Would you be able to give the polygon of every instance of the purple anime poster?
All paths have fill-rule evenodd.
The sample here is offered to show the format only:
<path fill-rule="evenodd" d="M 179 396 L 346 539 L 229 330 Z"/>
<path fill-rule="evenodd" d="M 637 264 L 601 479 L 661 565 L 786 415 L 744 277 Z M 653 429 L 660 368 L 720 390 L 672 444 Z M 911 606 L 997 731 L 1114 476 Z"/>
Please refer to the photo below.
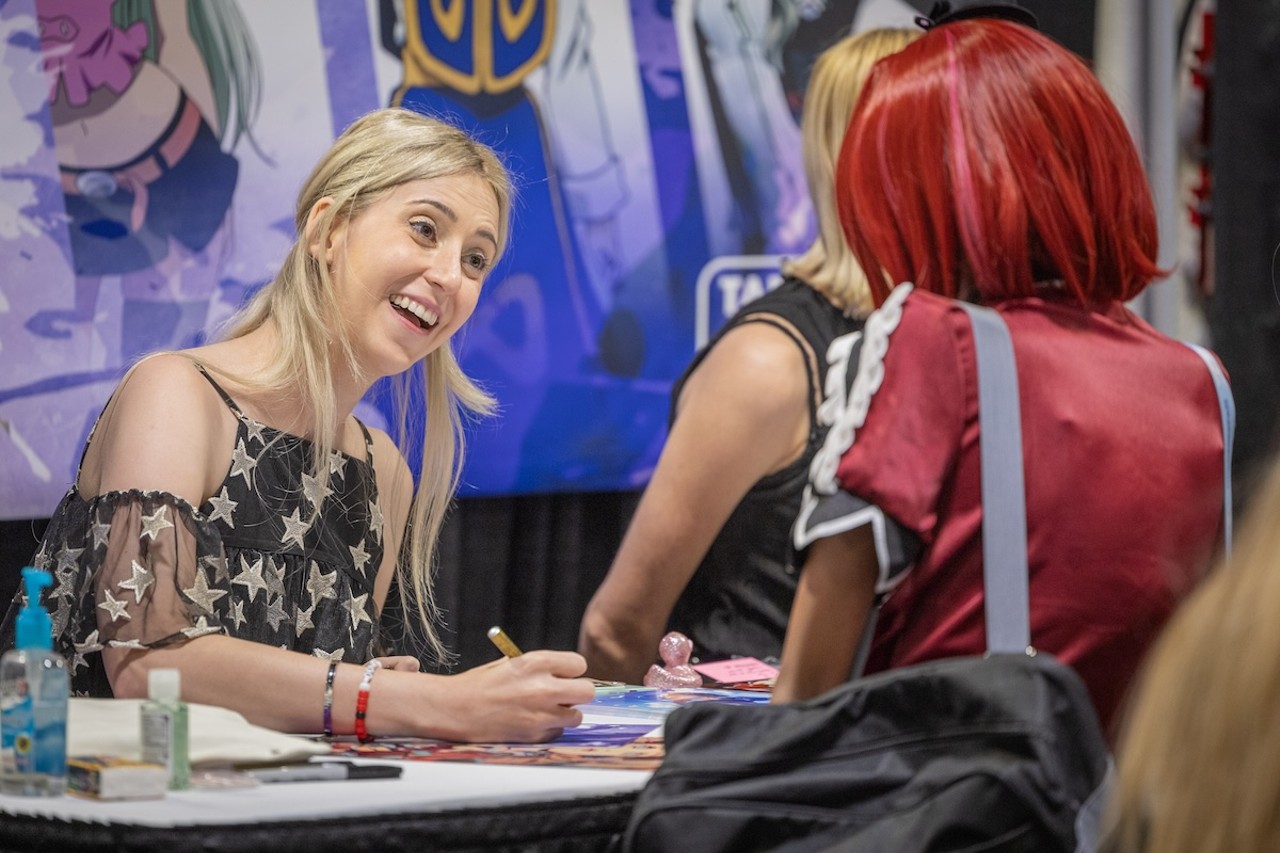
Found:
<path fill-rule="evenodd" d="M 912 9 L 900 0 L 687 0 L 272 0 L 0 0 L 0 384 L 0 518 L 47 517 L 74 476 L 82 444 L 114 384 L 140 355 L 207 341 L 245 297 L 270 279 L 293 239 L 293 199 L 308 170 L 347 123 L 369 109 L 396 104 L 456 122 L 499 151 L 517 186 L 511 249 L 487 282 L 475 315 L 454 342 L 461 364 L 499 400 L 500 415 L 471 426 L 462 495 L 629 489 L 645 484 L 664 440 L 671 385 L 693 353 L 741 303 L 777 284 L 779 258 L 805 248 L 814 226 L 801 168 L 798 119 L 806 67 L 820 48 L 853 27 L 909 22 Z M 376 427 L 388 427 L 385 402 L 375 392 L 355 413 Z"/>
<path fill-rule="evenodd" d="M 310 3 L 267 4 L 170 0 L 6 0 L 0 4 L 0 112 L 6 132 L 0 136 L 0 469 L 0 518 L 47 517 L 71 481 L 88 431 L 121 373 L 144 352 L 199 344 L 278 265 L 292 238 L 291 201 L 303 176 L 331 139 L 325 98 L 313 82 L 324 77 L 315 10 Z"/>

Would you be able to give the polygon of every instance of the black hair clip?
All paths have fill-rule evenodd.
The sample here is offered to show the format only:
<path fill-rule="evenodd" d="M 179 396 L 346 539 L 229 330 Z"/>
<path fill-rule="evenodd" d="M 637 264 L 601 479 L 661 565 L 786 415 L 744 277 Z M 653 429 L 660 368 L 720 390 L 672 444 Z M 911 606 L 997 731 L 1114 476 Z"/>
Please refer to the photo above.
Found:
<path fill-rule="evenodd" d="M 997 0 L 968 3 L 961 1 L 954 5 L 946 0 L 937 0 L 927 16 L 915 16 L 915 23 L 926 31 L 943 24 L 961 20 L 983 18 L 1001 19 L 1019 23 L 1034 29 L 1039 29 L 1038 19 L 1033 13 L 1014 2 L 1001 2 Z"/>

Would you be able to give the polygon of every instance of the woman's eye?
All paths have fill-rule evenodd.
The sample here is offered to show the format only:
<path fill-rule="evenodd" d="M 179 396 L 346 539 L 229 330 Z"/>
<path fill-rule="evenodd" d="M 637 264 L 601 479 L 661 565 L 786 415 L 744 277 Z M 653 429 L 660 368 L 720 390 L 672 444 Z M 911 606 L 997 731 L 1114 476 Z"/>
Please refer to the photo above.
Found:
<path fill-rule="evenodd" d="M 433 222 L 429 220 L 413 220 L 410 225 L 416 233 L 420 236 L 427 239 L 434 239 L 436 235 L 436 230 Z"/>
<path fill-rule="evenodd" d="M 465 261 L 475 272 L 484 272 L 488 266 L 488 260 L 486 256 L 480 253 L 472 253 L 465 256 Z"/>

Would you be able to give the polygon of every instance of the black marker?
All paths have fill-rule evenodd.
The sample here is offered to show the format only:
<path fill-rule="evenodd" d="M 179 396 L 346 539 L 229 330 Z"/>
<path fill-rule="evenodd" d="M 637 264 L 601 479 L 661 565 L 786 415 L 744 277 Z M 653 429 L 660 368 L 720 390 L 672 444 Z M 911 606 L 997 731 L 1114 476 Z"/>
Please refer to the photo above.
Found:
<path fill-rule="evenodd" d="M 397 765 L 381 764 L 359 764 L 348 761 L 321 761 L 323 762 L 301 763 L 276 767 L 246 770 L 245 774 L 261 783 L 273 783 L 400 778 L 403 768 Z"/>

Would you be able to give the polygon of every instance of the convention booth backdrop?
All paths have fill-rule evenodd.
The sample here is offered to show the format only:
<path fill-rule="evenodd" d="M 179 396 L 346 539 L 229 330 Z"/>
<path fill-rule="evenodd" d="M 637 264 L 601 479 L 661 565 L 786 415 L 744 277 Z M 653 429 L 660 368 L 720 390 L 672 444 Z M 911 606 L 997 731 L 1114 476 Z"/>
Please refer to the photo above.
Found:
<path fill-rule="evenodd" d="M 527 645 L 573 646 L 582 607 L 602 576 L 662 446 L 672 382 L 694 352 L 739 305 L 779 283 L 779 260 L 806 247 L 815 230 L 800 161 L 798 122 L 808 70 L 816 53 L 847 32 L 883 25 L 910 25 L 929 0 L 271 0 L 0 0 L 0 401 L 0 518 L 6 569 L 30 556 L 45 519 L 74 476 L 80 449 L 113 384 L 141 353 L 200 343 L 275 271 L 293 237 L 292 203 L 308 169 L 347 123 L 373 107 L 399 105 L 457 122 L 500 151 L 518 181 L 511 250 L 487 283 L 475 315 L 455 342 L 460 361 L 500 401 L 501 415 L 472 427 L 460 501 L 444 532 L 439 590 L 454 645 L 466 665 L 491 656 L 483 629 L 500 620 Z M 1050 34 L 1089 58 L 1095 17 L 1093 0 L 1027 2 Z M 374 391 L 356 413 L 373 425 L 388 426 L 388 404 Z"/>
<path fill-rule="evenodd" d="M 455 344 L 461 364 L 500 401 L 501 415 L 472 427 L 461 495 L 466 500 L 494 499 L 515 532 L 557 531 L 556 506 L 606 507 L 620 530 L 662 447 L 671 383 L 694 352 L 742 302 L 778 284 L 780 258 L 805 249 L 815 230 L 801 165 L 798 120 L 807 71 L 815 54 L 845 31 L 885 23 L 910 25 L 915 9 L 901 0 L 864 2 L 496 0 L 464 2 L 113 0 L 5 0 L 0 6 L 0 104 L 6 129 L 0 140 L 0 268 L 0 519 L 44 519 L 73 479 L 80 449 L 114 382 L 144 352 L 197 345 L 273 274 L 293 236 L 292 202 L 308 169 L 347 123 L 372 108 L 397 104 L 460 124 L 501 152 L 518 182 L 510 252 L 488 281 L 476 313 Z M 479 541 L 451 558 L 476 562 L 490 579 L 505 576 L 495 544 L 509 545 L 489 520 Z M 356 413 L 370 424 L 387 427 L 389 403 L 374 390 Z M 38 523 L 18 526 L 19 552 L 40 532 Z M 605 539 L 590 560 L 606 566 L 612 545 Z M 527 505 L 535 515 L 526 522 L 501 509 Z M 554 541 L 557 564 L 573 549 Z"/>

